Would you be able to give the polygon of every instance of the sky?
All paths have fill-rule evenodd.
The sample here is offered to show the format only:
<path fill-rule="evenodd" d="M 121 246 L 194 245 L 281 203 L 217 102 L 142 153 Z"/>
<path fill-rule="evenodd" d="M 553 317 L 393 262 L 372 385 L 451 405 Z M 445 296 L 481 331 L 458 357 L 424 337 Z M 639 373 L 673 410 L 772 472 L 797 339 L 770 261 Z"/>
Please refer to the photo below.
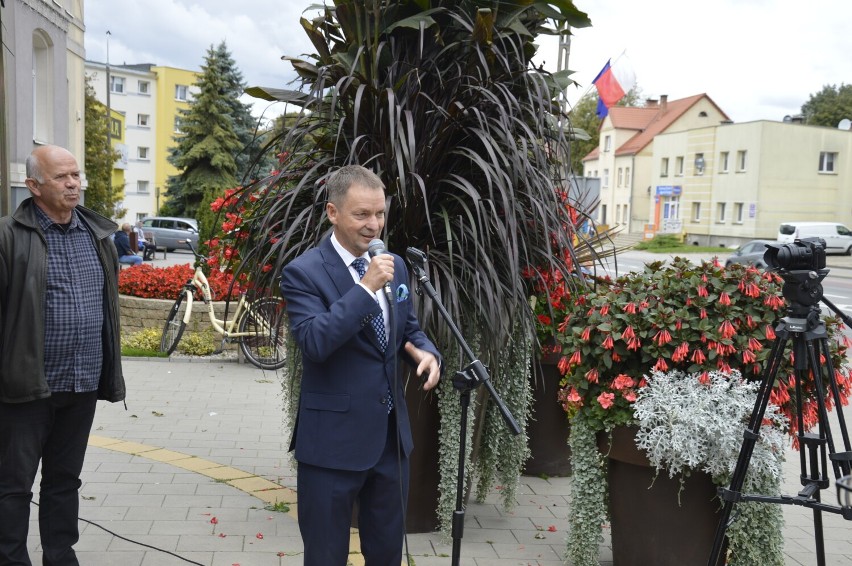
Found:
<path fill-rule="evenodd" d="M 826 85 L 852 84 L 852 3 L 848 0 L 818 0 L 808 3 L 791 0 L 721 0 L 700 3 L 687 0 L 575 0 L 575 5 L 590 16 L 592 27 L 575 29 L 571 41 L 568 66 L 577 85 L 568 89 L 568 101 L 573 104 L 592 87 L 591 82 L 607 61 L 625 54 L 634 70 L 642 99 L 666 95 L 672 100 L 705 92 L 733 121 L 776 120 L 799 113 L 803 104 Z M 292 88 L 295 75 L 289 62 L 280 60 L 283 55 L 299 57 L 314 50 L 298 22 L 306 9 L 322 0 L 129 0 L 85 0 L 86 59 L 106 63 L 108 46 L 110 64 L 149 63 L 196 70 L 202 65 L 207 48 L 225 41 L 248 86 Z M 555 37 L 542 37 L 536 63 L 556 71 L 559 48 Z M 275 116 L 283 111 L 282 106 L 259 101 L 254 107 L 255 115 Z"/>

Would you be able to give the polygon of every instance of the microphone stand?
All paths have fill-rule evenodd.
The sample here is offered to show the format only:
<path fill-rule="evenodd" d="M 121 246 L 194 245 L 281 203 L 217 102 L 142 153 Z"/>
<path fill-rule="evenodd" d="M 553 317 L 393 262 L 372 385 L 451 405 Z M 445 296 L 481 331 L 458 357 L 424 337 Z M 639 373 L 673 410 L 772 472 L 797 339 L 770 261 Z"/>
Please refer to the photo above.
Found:
<path fill-rule="evenodd" d="M 452 532 L 453 544 L 451 565 L 459 566 L 465 514 L 463 502 L 466 443 L 470 397 L 470 392 L 477 387 L 484 384 L 488 392 L 494 400 L 508 428 L 513 435 L 520 435 L 521 429 L 508 409 L 491 384 L 487 370 L 481 361 L 477 359 L 450 315 L 441 302 L 425 271 L 426 253 L 409 246 L 406 255 L 419 285 L 417 289 L 418 293 L 425 292 L 434 303 L 467 357 L 472 360 L 466 367 L 456 373 L 453 379 L 453 387 L 460 391 L 461 416 L 460 427 L 456 504 L 452 522 Z"/>

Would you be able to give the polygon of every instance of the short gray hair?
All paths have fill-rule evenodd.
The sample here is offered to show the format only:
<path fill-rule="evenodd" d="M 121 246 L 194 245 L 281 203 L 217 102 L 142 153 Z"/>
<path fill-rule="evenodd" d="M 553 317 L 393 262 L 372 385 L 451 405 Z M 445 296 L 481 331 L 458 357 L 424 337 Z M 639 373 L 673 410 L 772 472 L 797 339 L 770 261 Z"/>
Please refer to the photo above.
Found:
<path fill-rule="evenodd" d="M 360 165 L 346 165 L 333 173 L 326 182 L 327 200 L 338 206 L 352 185 L 360 185 L 372 189 L 385 191 L 385 187 L 380 177 L 370 170 Z"/>
<path fill-rule="evenodd" d="M 44 181 L 41 169 L 41 164 L 37 156 L 33 154 L 27 156 L 25 163 L 26 173 L 27 178 L 35 179 L 39 183 L 43 183 Z"/>

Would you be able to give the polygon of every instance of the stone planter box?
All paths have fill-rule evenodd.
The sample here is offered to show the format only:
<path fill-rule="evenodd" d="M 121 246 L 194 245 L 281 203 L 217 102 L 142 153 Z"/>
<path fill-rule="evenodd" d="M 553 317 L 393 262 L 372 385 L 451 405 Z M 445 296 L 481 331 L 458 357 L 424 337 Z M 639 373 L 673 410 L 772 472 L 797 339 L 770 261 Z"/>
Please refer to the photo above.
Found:
<path fill-rule="evenodd" d="M 170 308 L 174 304 L 174 300 L 151 299 L 119 295 L 121 334 L 131 334 L 146 328 L 152 328 L 163 329 Z M 199 332 L 211 328 L 207 306 L 201 301 L 194 301 L 191 319 L 187 327 L 186 332 Z M 225 301 L 213 302 L 216 318 L 223 319 L 225 312 Z M 236 307 L 236 302 L 230 304 L 228 314 L 231 318 Z M 226 344 L 226 349 L 236 348 L 237 344 Z"/>

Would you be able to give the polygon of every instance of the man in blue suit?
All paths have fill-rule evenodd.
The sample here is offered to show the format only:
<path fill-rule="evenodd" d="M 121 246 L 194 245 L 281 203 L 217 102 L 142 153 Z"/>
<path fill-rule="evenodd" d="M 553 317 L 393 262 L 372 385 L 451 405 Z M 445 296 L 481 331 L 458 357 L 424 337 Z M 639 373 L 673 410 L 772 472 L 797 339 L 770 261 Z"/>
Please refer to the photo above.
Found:
<path fill-rule="evenodd" d="M 408 293 L 408 272 L 401 257 L 385 252 L 369 258 L 368 245 L 381 234 L 385 220 L 385 187 L 378 176 L 361 166 L 345 166 L 330 176 L 326 184 L 329 199 L 325 209 L 334 231 L 317 246 L 288 264 L 283 270 L 281 288 L 287 304 L 291 330 L 302 355 L 303 368 L 298 414 L 292 443 L 298 463 L 297 480 L 299 526 L 305 549 L 305 566 L 344 566 L 347 562 L 353 505 L 358 501 L 361 548 L 367 566 L 397 566 L 401 563 L 404 532 L 404 503 L 408 497 L 409 456 L 413 446 L 402 381 L 399 376 L 398 356 L 415 366 L 425 391 L 437 386 L 440 375 L 440 356 L 435 346 L 421 330 Z M 383 290 L 388 282 L 392 290 L 389 298 Z"/>

